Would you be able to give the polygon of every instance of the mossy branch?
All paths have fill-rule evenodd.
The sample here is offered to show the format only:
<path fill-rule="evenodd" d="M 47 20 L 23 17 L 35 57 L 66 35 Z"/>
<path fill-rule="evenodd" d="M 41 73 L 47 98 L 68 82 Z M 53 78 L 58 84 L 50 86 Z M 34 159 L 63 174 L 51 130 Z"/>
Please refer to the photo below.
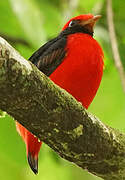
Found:
<path fill-rule="evenodd" d="M 62 157 L 67 160 L 73 162 L 77 165 L 84 169 L 86 169 L 90 172 L 104 179 L 111 180 L 121 180 L 125 179 L 125 135 L 105 125 L 97 118 L 85 110 L 82 105 L 78 102 L 69 94 L 67 92 L 56 85 L 47 77 L 42 73 L 33 65 L 27 61 L 14 50 L 4 39 L 0 38 L 0 109 L 6 112 L 23 125 L 41 140 L 47 144 L 54 150 Z"/>

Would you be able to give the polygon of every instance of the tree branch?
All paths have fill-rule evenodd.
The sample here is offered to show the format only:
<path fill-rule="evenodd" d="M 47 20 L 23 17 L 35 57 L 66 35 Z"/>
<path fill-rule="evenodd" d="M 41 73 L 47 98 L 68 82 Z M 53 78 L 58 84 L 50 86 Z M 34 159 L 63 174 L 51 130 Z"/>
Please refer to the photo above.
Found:
<path fill-rule="evenodd" d="M 90 172 L 98 176 L 108 180 L 118 180 L 125 179 L 125 135 L 105 125 L 97 118 L 85 110 L 82 105 L 78 102 L 69 94 L 67 92 L 56 85 L 47 77 L 42 73 L 33 65 L 22 57 L 4 40 L 0 37 L 0 108 L 8 113 L 40 139 L 50 146 L 54 150 L 62 157 L 67 160 L 73 162 L 77 165 L 84 169 L 86 169 Z"/>
<path fill-rule="evenodd" d="M 120 54 L 119 53 L 117 40 L 115 30 L 113 19 L 112 1 L 113 0 L 107 0 L 107 19 L 109 31 L 109 35 L 110 37 L 112 50 L 114 58 L 115 65 L 118 71 L 120 78 L 124 93 L 125 93 L 125 74 L 123 66 L 120 58 Z"/>

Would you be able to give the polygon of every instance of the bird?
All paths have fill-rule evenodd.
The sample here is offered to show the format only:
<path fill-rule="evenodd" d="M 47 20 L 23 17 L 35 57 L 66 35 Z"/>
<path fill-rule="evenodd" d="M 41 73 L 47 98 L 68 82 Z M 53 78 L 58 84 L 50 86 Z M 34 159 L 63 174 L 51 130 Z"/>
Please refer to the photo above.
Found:
<path fill-rule="evenodd" d="M 50 40 L 42 46 L 35 52 L 33 54 L 29 59 L 35 66 L 47 76 L 56 84 L 68 92 L 75 97 L 77 101 L 81 102 L 84 108 L 88 109 L 89 106 L 93 100 L 99 87 L 102 77 L 103 73 L 104 61 L 104 54 L 102 49 L 99 43 L 93 38 L 94 30 L 94 26 L 98 19 L 100 19 L 101 15 L 83 14 L 78 16 L 71 18 L 64 26 L 59 34 L 54 38 Z M 36 175 L 38 172 L 38 156 L 42 142 L 30 132 L 17 122 L 16 124 L 17 130 L 22 137 L 26 145 L 27 151 L 27 159 L 32 170 Z"/>

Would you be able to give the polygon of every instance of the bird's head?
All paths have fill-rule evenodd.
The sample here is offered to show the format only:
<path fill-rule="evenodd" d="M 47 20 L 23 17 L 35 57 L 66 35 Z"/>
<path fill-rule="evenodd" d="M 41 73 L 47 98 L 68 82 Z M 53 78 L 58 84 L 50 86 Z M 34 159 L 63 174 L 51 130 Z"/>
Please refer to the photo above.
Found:
<path fill-rule="evenodd" d="M 97 15 L 95 16 L 91 14 L 83 14 L 85 15 L 81 15 L 74 17 L 67 22 L 64 26 L 62 30 L 64 31 L 66 30 L 72 33 L 79 32 L 87 33 L 91 35 L 93 35 L 93 28 L 97 20 L 100 19 L 101 15 Z"/>

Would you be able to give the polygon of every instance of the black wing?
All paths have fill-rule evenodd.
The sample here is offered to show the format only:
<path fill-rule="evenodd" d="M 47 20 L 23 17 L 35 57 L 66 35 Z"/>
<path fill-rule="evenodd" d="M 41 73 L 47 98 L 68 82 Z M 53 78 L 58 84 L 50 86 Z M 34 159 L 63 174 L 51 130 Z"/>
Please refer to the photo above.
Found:
<path fill-rule="evenodd" d="M 58 38 L 55 38 L 51 40 L 37 50 L 29 59 L 30 61 L 38 67 L 38 69 L 48 76 L 61 64 L 63 60 L 66 55 L 65 44 L 66 46 L 66 37 L 60 37 L 62 38 L 56 37 Z"/>

